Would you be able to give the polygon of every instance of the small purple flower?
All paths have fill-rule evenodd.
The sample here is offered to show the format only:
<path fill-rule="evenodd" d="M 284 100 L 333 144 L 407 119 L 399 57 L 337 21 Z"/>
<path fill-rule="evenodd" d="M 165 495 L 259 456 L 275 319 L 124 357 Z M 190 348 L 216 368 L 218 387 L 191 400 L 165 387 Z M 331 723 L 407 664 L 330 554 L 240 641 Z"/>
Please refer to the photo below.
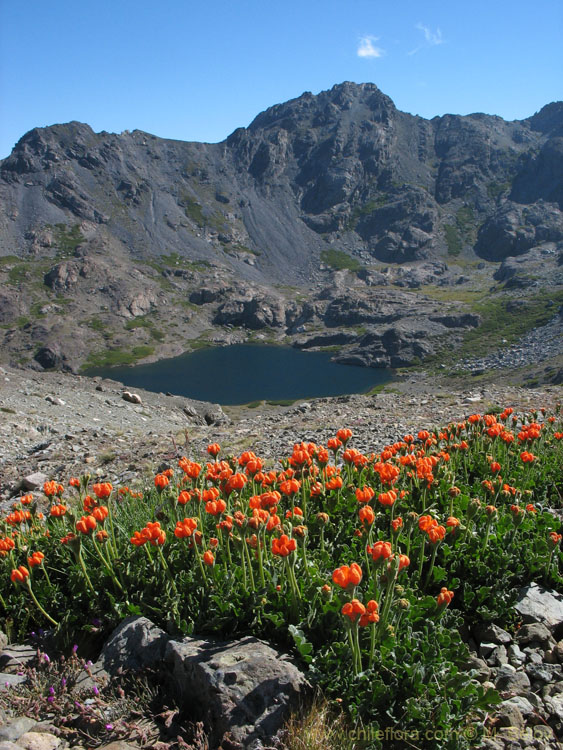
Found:
<path fill-rule="evenodd" d="M 66 687 L 67 681 L 65 677 L 62 677 L 61 680 L 61 685 L 63 688 Z"/>
<path fill-rule="evenodd" d="M 79 645 L 75 644 L 72 649 L 73 654 L 76 654 L 78 650 L 78 646 Z"/>
<path fill-rule="evenodd" d="M 5 688 L 9 688 L 10 687 L 10 683 L 7 681 L 3 684 L 5 684 Z"/>
<path fill-rule="evenodd" d="M 79 702 L 75 701 L 74 705 L 78 710 L 82 710 L 83 708 L 81 704 Z"/>
<path fill-rule="evenodd" d="M 85 663 L 84 668 L 86 671 L 90 669 L 92 665 L 92 661 L 90 660 L 89 660 Z"/>
<path fill-rule="evenodd" d="M 52 696 L 56 695 L 55 694 L 55 690 L 53 686 L 50 686 L 49 689 L 49 694 Z"/>
<path fill-rule="evenodd" d="M 97 696 L 99 695 L 99 691 L 98 687 L 94 685 L 93 689 L 93 693 L 96 697 Z"/>
<path fill-rule="evenodd" d="M 113 730 L 113 724 L 109 723 L 105 725 L 105 730 L 109 732 Z"/>
<path fill-rule="evenodd" d="M 48 697 L 47 700 L 50 704 L 54 703 L 55 698 L 52 695 Z"/>
<path fill-rule="evenodd" d="M 50 663 L 50 659 L 48 655 L 47 654 L 43 654 L 43 658 L 46 663 Z"/>

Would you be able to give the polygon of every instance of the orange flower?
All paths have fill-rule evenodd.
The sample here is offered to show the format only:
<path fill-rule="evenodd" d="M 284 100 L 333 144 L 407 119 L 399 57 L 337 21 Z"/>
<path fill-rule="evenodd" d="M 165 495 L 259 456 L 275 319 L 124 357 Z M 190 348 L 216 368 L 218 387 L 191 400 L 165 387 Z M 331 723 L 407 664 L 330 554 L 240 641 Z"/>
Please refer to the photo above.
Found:
<path fill-rule="evenodd" d="M 32 503 L 33 499 L 33 495 L 30 493 L 21 497 L 20 501 L 22 505 L 28 505 Z"/>
<path fill-rule="evenodd" d="M 284 481 L 280 484 L 279 489 L 281 493 L 287 496 L 291 496 L 295 494 L 299 491 L 300 487 L 300 482 L 296 479 L 291 478 Z"/>
<path fill-rule="evenodd" d="M 112 484 L 108 482 L 102 483 L 97 483 L 92 486 L 92 489 L 95 495 L 100 499 L 104 499 L 108 498 L 111 494 L 113 488 Z"/>
<path fill-rule="evenodd" d="M 460 525 L 460 520 L 455 517 L 451 516 L 446 520 L 446 526 L 451 529 L 453 530 Z"/>
<path fill-rule="evenodd" d="M 220 515 L 222 513 L 226 510 L 226 503 L 222 498 L 217 500 L 212 500 L 207 502 L 205 506 L 206 512 L 214 516 Z"/>
<path fill-rule="evenodd" d="M 351 566 L 342 566 L 333 571 L 332 577 L 332 581 L 344 589 L 353 588 L 361 582 L 363 573 L 360 566 L 356 563 L 351 563 Z"/>
<path fill-rule="evenodd" d="M 207 446 L 207 451 L 209 454 L 215 458 L 220 453 L 221 449 L 220 445 L 217 443 L 212 443 Z"/>
<path fill-rule="evenodd" d="M 131 543 L 136 546 L 142 546 L 148 541 L 146 537 L 142 531 L 135 531 L 133 535 L 130 539 Z"/>
<path fill-rule="evenodd" d="M 60 495 L 63 493 L 64 489 L 63 485 L 58 483 L 54 481 L 49 481 L 44 483 L 43 488 L 44 493 L 47 497 L 51 497 L 54 495 Z"/>
<path fill-rule="evenodd" d="M 438 606 L 444 608 L 449 605 L 452 600 L 454 596 L 454 591 L 449 591 L 446 587 L 442 587 L 440 593 L 437 597 L 437 602 Z"/>
<path fill-rule="evenodd" d="M 30 574 L 28 569 L 25 566 L 21 565 L 16 569 L 11 570 L 11 581 L 15 583 L 22 583 L 28 578 Z"/>
<path fill-rule="evenodd" d="M 66 514 L 67 510 L 67 506 L 66 506 L 62 504 L 56 504 L 58 505 L 53 505 L 50 510 L 50 515 L 54 517 L 61 517 Z"/>
<path fill-rule="evenodd" d="M 166 537 L 166 533 L 160 526 L 160 522 L 148 522 L 144 529 L 142 531 L 146 538 L 151 544 L 153 546 L 161 546 L 165 543 Z"/>
<path fill-rule="evenodd" d="M 160 473 L 155 476 L 154 481 L 155 486 L 158 491 L 161 492 L 168 486 L 170 480 L 164 473 Z"/>
<path fill-rule="evenodd" d="M 15 548 L 15 543 L 13 539 L 9 537 L 5 537 L 4 539 L 0 539 L 0 556 L 5 557 L 9 552 Z"/>
<path fill-rule="evenodd" d="M 342 446 L 342 441 L 338 438 L 330 438 L 327 442 L 327 448 L 332 451 L 336 453 Z"/>
<path fill-rule="evenodd" d="M 500 463 L 494 461 L 490 463 L 490 469 L 492 473 L 497 473 L 501 471 L 501 467 Z"/>
<path fill-rule="evenodd" d="M 533 504 L 527 504 L 525 508 L 528 513 L 537 513 L 537 509 L 535 508 Z"/>
<path fill-rule="evenodd" d="M 558 545 L 561 541 L 562 539 L 562 535 L 553 531 L 549 533 L 549 537 L 550 541 L 553 546 L 554 547 Z"/>
<path fill-rule="evenodd" d="M 247 482 L 247 475 L 240 473 L 235 473 L 227 479 L 225 486 L 225 492 L 227 495 L 236 490 L 242 490 Z"/>
<path fill-rule="evenodd" d="M 359 625 L 360 627 L 364 627 L 372 623 L 376 623 L 379 621 L 378 608 L 378 603 L 374 600 L 369 600 L 366 605 L 366 612 L 360 616 Z"/>
<path fill-rule="evenodd" d="M 428 529 L 437 526 L 437 521 L 428 515 L 424 515 L 419 518 L 418 524 L 421 531 L 428 531 Z"/>
<path fill-rule="evenodd" d="M 437 525 L 428 529 L 427 533 L 429 540 L 432 544 L 436 544 L 444 539 L 446 531 L 445 527 L 441 525 Z"/>
<path fill-rule="evenodd" d="M 198 522 L 197 518 L 184 518 L 183 521 L 177 521 L 176 526 L 174 533 L 177 538 L 183 538 L 192 536 L 193 532 L 196 530 Z"/>
<path fill-rule="evenodd" d="M 282 534 L 279 538 L 273 538 L 271 544 L 272 553 L 278 556 L 287 557 L 291 552 L 295 551 L 297 544 L 295 539 L 290 539 L 286 534 Z"/>
<path fill-rule="evenodd" d="M 400 517 L 398 517 L 391 522 L 391 526 L 393 533 L 398 533 L 403 526 L 403 519 Z"/>
<path fill-rule="evenodd" d="M 186 505 L 189 501 L 191 498 L 191 493 L 185 490 L 181 492 L 180 492 L 177 499 L 178 504 L 182 505 Z"/>
<path fill-rule="evenodd" d="M 28 563 L 31 568 L 36 566 L 41 565 L 45 557 L 43 553 L 39 551 L 35 551 L 31 556 L 27 558 Z"/>
<path fill-rule="evenodd" d="M 98 505 L 98 501 L 91 497 L 90 495 L 85 495 L 83 502 L 83 509 L 86 513 L 90 513 L 93 509 L 95 507 Z"/>
<path fill-rule="evenodd" d="M 391 507 L 395 502 L 397 498 L 397 494 L 394 490 L 390 490 L 382 494 L 381 492 L 378 496 L 378 500 L 382 505 Z"/>
<path fill-rule="evenodd" d="M 336 436 L 340 441 L 344 444 L 351 438 L 353 434 L 351 429 L 347 428 L 342 428 L 337 431 Z"/>
<path fill-rule="evenodd" d="M 359 520 L 363 523 L 369 525 L 373 524 L 375 520 L 375 514 L 373 509 L 369 504 L 360 508 L 359 513 Z"/>
<path fill-rule="evenodd" d="M 399 554 L 399 567 L 398 569 L 399 571 L 406 567 L 410 566 L 410 559 L 407 555 L 403 554 Z"/>
<path fill-rule="evenodd" d="M 109 537 L 108 532 L 103 529 L 96 532 L 95 536 L 96 540 L 100 543 L 104 543 Z"/>
<path fill-rule="evenodd" d="M 204 563 L 209 566 L 213 566 L 214 562 L 214 556 L 211 550 L 207 550 L 203 555 L 203 559 L 202 557 Z"/>
<path fill-rule="evenodd" d="M 92 530 L 96 528 L 97 522 L 93 515 L 86 516 L 82 516 L 76 523 L 76 530 L 84 534 L 89 534 Z"/>
<path fill-rule="evenodd" d="M 364 605 L 357 599 L 353 599 L 345 604 L 344 604 L 341 610 L 342 614 L 347 617 L 354 623 L 358 618 L 366 613 L 366 609 Z"/>
<path fill-rule="evenodd" d="M 73 487 L 78 488 L 80 487 L 80 479 L 76 477 L 71 477 L 69 480 L 69 485 Z"/>
<path fill-rule="evenodd" d="M 343 485 L 343 480 L 341 476 L 336 475 L 330 478 L 326 484 L 326 488 L 329 490 L 341 489 Z"/>
<path fill-rule="evenodd" d="M 367 503 L 375 496 L 375 492 L 372 488 L 368 486 L 364 486 L 363 488 L 356 488 L 355 494 L 357 501 L 361 503 Z"/>
<path fill-rule="evenodd" d="M 103 523 L 109 514 L 109 510 L 107 506 L 98 506 L 92 511 L 92 515 L 98 522 Z"/>
<path fill-rule="evenodd" d="M 372 546 L 367 545 L 366 550 L 367 552 L 372 558 L 375 561 L 381 560 L 382 561 L 392 556 L 392 545 L 388 542 L 378 541 Z"/>
<path fill-rule="evenodd" d="M 530 463 L 536 460 L 536 456 L 535 456 L 531 453 L 527 451 L 523 451 L 520 455 L 521 460 L 525 463 Z"/>

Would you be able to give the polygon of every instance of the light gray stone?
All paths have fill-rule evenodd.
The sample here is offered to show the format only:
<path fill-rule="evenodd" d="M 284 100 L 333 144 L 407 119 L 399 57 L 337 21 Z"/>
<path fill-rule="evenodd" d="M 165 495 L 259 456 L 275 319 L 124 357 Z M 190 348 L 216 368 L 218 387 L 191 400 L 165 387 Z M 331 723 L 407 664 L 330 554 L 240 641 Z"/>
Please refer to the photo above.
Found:
<path fill-rule="evenodd" d="M 543 700 L 546 708 L 550 714 L 556 717 L 558 721 L 563 722 L 563 693 L 558 693 L 558 694 L 549 696 L 545 696 Z"/>
<path fill-rule="evenodd" d="M 30 491 L 37 490 L 43 487 L 43 484 L 48 481 L 48 476 L 41 472 L 35 472 L 30 474 L 23 478 L 21 482 L 21 486 L 22 490 L 26 491 Z"/>
<path fill-rule="evenodd" d="M 561 669 L 561 665 L 555 665 L 543 663 L 541 664 L 526 664 L 525 669 L 526 673 L 533 682 L 552 683 L 558 681 L 562 677 Z"/>
<path fill-rule="evenodd" d="M 0 691 L 8 689 L 13 686 L 24 683 L 27 679 L 25 675 L 21 675 L 10 673 L 0 673 Z"/>
<path fill-rule="evenodd" d="M 503 703 L 516 706 L 523 716 L 526 717 L 534 713 L 534 707 L 530 701 L 526 698 L 522 696 L 518 695 L 511 698 Z"/>
<path fill-rule="evenodd" d="M 512 636 L 507 631 L 492 623 L 482 623 L 475 627 L 475 634 L 478 640 L 490 642 L 500 645 L 500 644 L 507 645 L 513 641 Z"/>
<path fill-rule="evenodd" d="M 523 625 L 518 631 L 515 637 L 515 639 L 520 647 L 537 642 L 538 644 L 545 645 L 549 644 L 552 639 L 551 632 L 547 626 L 540 622 L 536 622 Z"/>
<path fill-rule="evenodd" d="M 20 736 L 16 743 L 17 745 L 25 750 L 56 750 L 61 746 L 62 741 L 59 737 L 47 732 L 40 732 L 29 731 Z"/>
<path fill-rule="evenodd" d="M 511 644 L 508 648 L 509 661 L 514 667 L 518 667 L 524 664 L 526 660 L 526 654 L 521 650 L 517 644 Z"/>
<path fill-rule="evenodd" d="M 495 717 L 498 721 L 499 725 L 503 727 L 511 727 L 519 730 L 523 730 L 525 725 L 524 719 L 521 711 L 518 705 L 509 700 L 501 703 L 497 708 L 495 713 Z"/>
<path fill-rule="evenodd" d="M 8 721 L 6 725 L 0 727 L 0 741 L 8 740 L 9 741 L 15 741 L 24 734 L 32 729 L 37 723 L 36 721 L 27 717 L 20 717 Z"/>
<path fill-rule="evenodd" d="M 515 608 L 522 617 L 525 623 L 543 623 L 552 631 L 563 623 L 563 595 L 554 591 L 550 591 L 534 583 L 520 589 L 517 604 L 516 602 Z"/>
<path fill-rule="evenodd" d="M 509 691 L 517 694 L 519 693 L 526 692 L 531 686 L 530 680 L 527 674 L 523 671 L 516 671 L 513 673 L 499 674 L 496 681 L 495 686 L 499 691 Z M 510 666 L 508 665 L 503 665 L 503 667 Z"/>
<path fill-rule="evenodd" d="M 37 657 L 37 648 L 27 645 L 21 645 L 15 644 L 9 646 L 0 653 L 0 671 L 11 673 L 16 673 L 21 670 Z"/>

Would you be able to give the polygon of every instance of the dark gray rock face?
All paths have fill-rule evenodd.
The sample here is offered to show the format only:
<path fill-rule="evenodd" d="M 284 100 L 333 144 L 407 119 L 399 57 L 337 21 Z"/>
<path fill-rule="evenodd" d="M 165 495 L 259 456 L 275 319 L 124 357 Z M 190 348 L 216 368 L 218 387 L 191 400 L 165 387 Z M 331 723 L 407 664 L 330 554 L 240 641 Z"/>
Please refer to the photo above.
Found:
<path fill-rule="evenodd" d="M 539 243 L 559 239 L 562 202 L 563 107 L 557 102 L 522 122 L 505 122 L 500 118 L 481 114 L 437 117 L 430 121 L 403 113 L 374 84 L 343 83 L 314 96 L 309 93 L 264 111 L 246 128 L 237 129 L 223 144 L 202 144 L 167 141 L 136 130 L 118 135 L 93 132 L 89 126 L 77 122 L 29 131 L 0 166 L 0 191 L 11 218 L 2 228 L 3 239 L 23 254 L 30 249 L 30 235 L 59 223 L 90 222 L 100 236 L 106 231 L 139 255 L 152 256 L 176 251 L 181 257 L 222 261 L 247 279 L 300 280 L 317 265 L 328 235 L 348 235 L 351 251 L 363 251 L 384 262 L 409 262 L 445 252 L 444 230 L 462 201 L 473 213 L 474 228 L 483 225 L 477 247 L 488 257 L 503 258 Z M 524 211 L 539 204 L 538 210 Z"/>

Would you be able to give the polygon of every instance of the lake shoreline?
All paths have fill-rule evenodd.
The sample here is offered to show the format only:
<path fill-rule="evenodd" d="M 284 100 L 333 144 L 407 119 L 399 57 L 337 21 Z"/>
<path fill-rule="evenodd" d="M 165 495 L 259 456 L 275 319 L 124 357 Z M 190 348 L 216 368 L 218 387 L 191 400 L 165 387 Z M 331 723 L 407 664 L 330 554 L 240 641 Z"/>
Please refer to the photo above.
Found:
<path fill-rule="evenodd" d="M 289 402 L 299 399 L 338 396 L 353 393 L 369 393 L 374 388 L 392 382 L 395 372 L 388 368 L 367 368 L 333 362 L 329 352 L 306 352 L 291 346 L 275 346 L 268 344 L 241 343 L 225 346 L 201 348 L 170 359 L 162 359 L 152 363 L 127 366 L 88 369 L 82 373 L 88 377 L 100 376 L 121 381 L 131 388 L 142 388 L 155 392 L 166 392 L 199 400 L 219 402 L 223 405 L 239 405 L 264 400 Z"/>

